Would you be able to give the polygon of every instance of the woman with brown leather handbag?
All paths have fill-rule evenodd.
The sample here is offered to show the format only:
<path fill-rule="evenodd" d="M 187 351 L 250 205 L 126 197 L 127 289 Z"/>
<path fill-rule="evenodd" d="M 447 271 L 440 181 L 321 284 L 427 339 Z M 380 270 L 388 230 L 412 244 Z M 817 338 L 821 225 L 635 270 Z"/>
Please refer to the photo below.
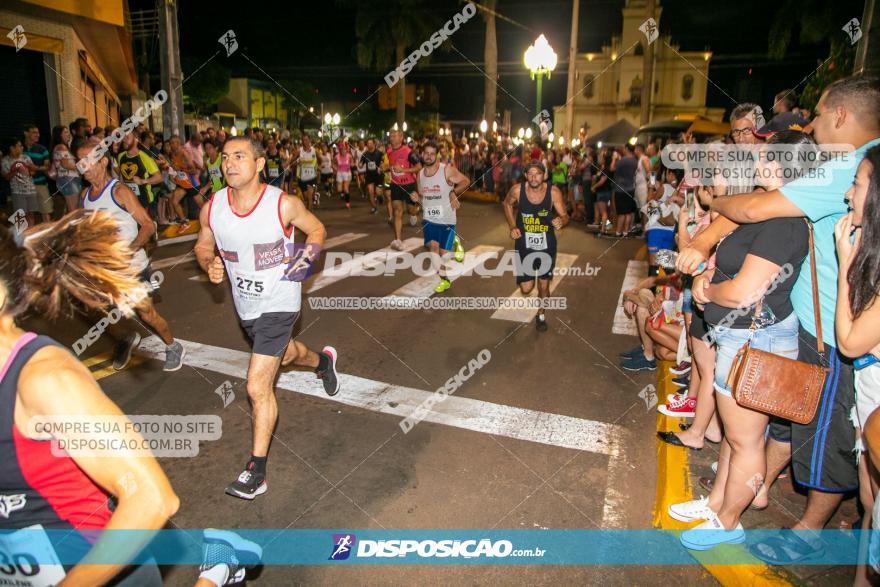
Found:
<path fill-rule="evenodd" d="M 783 218 L 739 227 L 719 244 L 716 255 L 716 269 L 698 276 L 693 285 L 694 301 L 705 304 L 704 317 L 711 327 L 708 336 L 716 347 L 715 384 L 717 408 L 725 433 L 721 448 L 714 487 L 708 498 L 670 506 L 669 515 L 683 521 L 705 520 L 702 524 L 682 534 L 680 540 L 685 547 L 695 550 L 707 550 L 720 544 L 744 542 L 745 536 L 739 517 L 754 499 L 762 486 L 766 470 L 764 435 L 769 419 L 768 414 L 740 406 L 732 396 L 727 376 L 738 354 L 746 343 L 752 348 L 795 360 L 798 353 L 798 320 L 791 305 L 789 295 L 808 250 L 808 228 L 802 218 Z M 775 136 L 770 143 L 796 144 L 811 148 L 815 146 L 809 136 L 795 131 L 786 131 Z M 777 163 L 764 160 L 759 165 L 763 177 L 782 178 L 785 174 Z"/>

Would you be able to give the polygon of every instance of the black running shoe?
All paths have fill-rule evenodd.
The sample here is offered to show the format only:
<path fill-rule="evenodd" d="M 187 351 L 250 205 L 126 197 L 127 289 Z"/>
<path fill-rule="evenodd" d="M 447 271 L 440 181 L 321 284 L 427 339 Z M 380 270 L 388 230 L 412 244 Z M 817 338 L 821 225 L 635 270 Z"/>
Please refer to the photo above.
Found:
<path fill-rule="evenodd" d="M 329 396 L 333 396 L 337 394 L 340 388 L 336 366 L 337 358 L 338 354 L 335 348 L 331 346 L 325 346 L 322 352 L 329 357 L 330 365 L 326 370 L 317 372 L 318 376 L 322 379 L 325 391 Z"/>
<path fill-rule="evenodd" d="M 253 463 L 249 462 L 245 470 L 239 475 L 238 479 L 229 485 L 225 490 L 226 494 L 244 499 L 251 500 L 267 491 L 267 483 L 264 475 L 258 475 L 252 472 Z"/>
<path fill-rule="evenodd" d="M 125 336 L 122 340 L 118 341 L 114 351 L 112 367 L 117 371 L 124 369 L 130 361 L 133 350 L 137 347 L 141 340 L 141 336 L 136 332 L 132 332 Z"/>
<path fill-rule="evenodd" d="M 536 327 L 537 331 L 541 332 L 545 332 L 548 328 L 545 317 L 542 313 L 536 317 Z"/>
<path fill-rule="evenodd" d="M 229 572 L 225 586 L 244 582 L 246 570 L 257 566 L 260 562 L 262 555 L 262 548 L 258 544 L 245 539 L 231 531 L 213 529 L 209 528 L 204 531 L 203 561 L 199 568 L 200 573 L 220 565 L 227 565 Z"/>

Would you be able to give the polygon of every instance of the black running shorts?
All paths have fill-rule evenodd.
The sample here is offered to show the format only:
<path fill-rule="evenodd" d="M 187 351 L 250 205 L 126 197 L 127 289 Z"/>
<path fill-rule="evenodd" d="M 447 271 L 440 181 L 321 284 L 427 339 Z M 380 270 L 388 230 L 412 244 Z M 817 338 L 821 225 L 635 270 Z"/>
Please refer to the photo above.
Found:
<path fill-rule="evenodd" d="M 417 190 L 415 183 L 405 184 L 397 184 L 391 183 L 391 197 L 392 201 L 402 201 L 409 204 L 413 204 L 410 194 Z"/>
<path fill-rule="evenodd" d="M 556 261 L 556 246 L 550 247 L 542 251 L 533 251 L 517 244 L 516 249 L 517 254 L 516 273 L 516 284 L 533 281 L 537 278 L 543 280 L 552 280 Z"/>
<path fill-rule="evenodd" d="M 813 422 L 804 425 L 771 419 L 768 436 L 778 442 L 791 442 L 792 466 L 796 482 L 810 488 L 829 493 L 842 493 L 858 489 L 858 477 L 856 455 L 854 450 L 855 435 L 854 428 L 849 416 L 855 401 L 852 360 L 845 358 L 834 348 L 826 344 L 825 349 L 829 370 Z M 812 364 L 823 364 L 816 350 L 816 339 L 801 327 L 799 331 L 799 360 Z"/>
<path fill-rule="evenodd" d="M 242 327 L 253 342 L 252 350 L 254 354 L 276 357 L 283 357 L 286 348 L 292 336 L 292 330 L 299 316 L 298 312 L 272 312 L 263 314 L 254 320 L 241 320 Z"/>

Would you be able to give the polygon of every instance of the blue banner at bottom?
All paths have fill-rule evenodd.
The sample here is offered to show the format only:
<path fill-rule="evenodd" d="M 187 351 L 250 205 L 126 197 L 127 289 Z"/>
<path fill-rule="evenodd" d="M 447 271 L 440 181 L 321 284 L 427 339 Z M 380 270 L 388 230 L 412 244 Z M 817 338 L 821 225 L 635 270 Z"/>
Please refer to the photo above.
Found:
<path fill-rule="evenodd" d="M 682 546 L 682 531 L 650 530 L 491 530 L 469 529 L 454 530 L 292 529 L 202 529 L 147 531 L 129 530 L 81 531 L 50 529 L 37 526 L 16 530 L 0 530 L 0 573 L 6 568 L 27 569 L 36 565 L 74 565 L 88 553 L 90 564 L 120 564 L 201 565 L 206 544 L 212 546 L 214 555 L 236 556 L 237 561 L 249 560 L 249 564 L 278 565 L 625 565 L 756 564 L 755 555 L 788 548 L 813 553 L 799 564 L 828 565 L 856 565 L 860 531 L 826 530 L 819 532 L 784 530 L 749 530 L 737 535 L 708 530 L 684 537 L 691 543 L 732 541 L 701 552 Z M 870 554 L 880 553 L 880 534 L 872 530 L 864 537 L 871 542 Z"/>

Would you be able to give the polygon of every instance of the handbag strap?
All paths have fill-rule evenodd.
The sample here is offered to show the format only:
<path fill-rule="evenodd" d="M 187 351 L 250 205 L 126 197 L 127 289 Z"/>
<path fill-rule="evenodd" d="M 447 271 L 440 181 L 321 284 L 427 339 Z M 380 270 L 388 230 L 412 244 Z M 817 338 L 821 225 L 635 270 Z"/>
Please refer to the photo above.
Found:
<path fill-rule="evenodd" d="M 812 297 L 814 316 L 816 327 L 817 351 L 824 361 L 825 355 L 825 351 L 822 333 L 821 315 L 818 291 L 817 275 L 815 258 L 813 232 L 812 223 L 805 218 L 804 220 L 808 227 L 808 254 L 810 262 L 810 266 L 812 290 Z"/>

